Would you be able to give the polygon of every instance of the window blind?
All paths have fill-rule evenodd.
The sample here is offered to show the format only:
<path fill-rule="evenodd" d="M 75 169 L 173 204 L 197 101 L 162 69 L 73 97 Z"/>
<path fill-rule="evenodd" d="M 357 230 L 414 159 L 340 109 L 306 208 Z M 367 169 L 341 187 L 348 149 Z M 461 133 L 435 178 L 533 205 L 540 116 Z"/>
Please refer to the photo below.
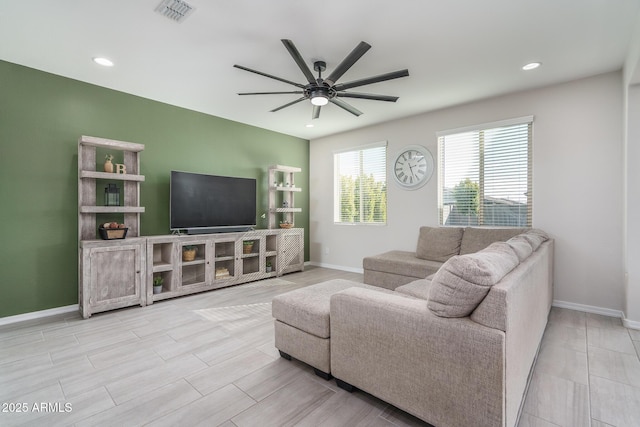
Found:
<path fill-rule="evenodd" d="M 348 224 L 385 224 L 387 211 L 386 154 L 386 142 L 384 142 L 340 152 L 334 154 L 334 222 Z"/>
<path fill-rule="evenodd" d="M 503 226 L 526 227 L 532 224 L 532 117 L 481 126 L 476 129 L 463 129 L 458 132 L 443 132 L 438 136 L 439 154 L 439 179 L 438 198 L 440 225 L 457 226 Z"/>

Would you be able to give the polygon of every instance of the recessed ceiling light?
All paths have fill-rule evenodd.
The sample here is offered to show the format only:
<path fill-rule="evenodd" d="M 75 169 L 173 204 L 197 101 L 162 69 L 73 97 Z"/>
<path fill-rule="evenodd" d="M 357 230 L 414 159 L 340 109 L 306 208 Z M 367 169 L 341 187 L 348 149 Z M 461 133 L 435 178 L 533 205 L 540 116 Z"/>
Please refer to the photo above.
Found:
<path fill-rule="evenodd" d="M 539 62 L 533 62 L 527 64 L 522 67 L 523 70 L 527 70 L 526 71 L 535 69 L 541 66 L 541 63 Z"/>
<path fill-rule="evenodd" d="M 314 126 L 314 124 L 308 123 L 310 124 L 306 124 L 305 127 L 309 128 L 313 128 Z"/>
<path fill-rule="evenodd" d="M 93 60 L 96 63 L 103 66 L 107 67 L 111 67 L 115 64 L 112 61 L 106 58 L 102 57 L 94 57 Z"/>

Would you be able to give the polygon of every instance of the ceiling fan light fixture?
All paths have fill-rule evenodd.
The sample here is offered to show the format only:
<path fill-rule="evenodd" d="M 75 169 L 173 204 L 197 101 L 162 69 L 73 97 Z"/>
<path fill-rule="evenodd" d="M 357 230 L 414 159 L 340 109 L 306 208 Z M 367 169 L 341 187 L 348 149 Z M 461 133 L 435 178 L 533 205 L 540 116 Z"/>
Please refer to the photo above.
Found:
<path fill-rule="evenodd" d="M 311 99 L 311 103 L 316 106 L 322 106 L 327 105 L 329 101 L 327 97 L 321 94 L 315 94 L 317 95 L 312 95 Z"/>

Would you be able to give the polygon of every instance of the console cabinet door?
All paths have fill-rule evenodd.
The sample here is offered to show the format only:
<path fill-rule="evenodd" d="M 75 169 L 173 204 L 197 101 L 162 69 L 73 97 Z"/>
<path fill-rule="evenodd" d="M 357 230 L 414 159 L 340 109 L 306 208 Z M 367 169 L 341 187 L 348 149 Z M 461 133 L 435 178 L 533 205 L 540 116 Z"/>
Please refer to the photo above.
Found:
<path fill-rule="evenodd" d="M 138 304 L 145 305 L 145 300 L 142 294 L 142 287 L 143 255 L 142 245 L 138 244 L 128 245 L 124 244 L 119 246 L 96 247 L 82 250 L 82 315 L 86 318 L 94 313 Z"/>
<path fill-rule="evenodd" d="M 304 234 L 303 229 L 292 229 L 282 232 L 279 236 L 277 268 L 277 276 L 294 271 L 303 271 L 304 265 Z"/>

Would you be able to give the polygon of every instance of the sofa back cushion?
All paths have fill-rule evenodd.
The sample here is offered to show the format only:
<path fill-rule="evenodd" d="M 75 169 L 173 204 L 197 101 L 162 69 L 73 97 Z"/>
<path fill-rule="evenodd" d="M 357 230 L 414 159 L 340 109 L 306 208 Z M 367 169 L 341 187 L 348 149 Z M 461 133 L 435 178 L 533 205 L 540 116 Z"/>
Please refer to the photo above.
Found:
<path fill-rule="evenodd" d="M 477 252 L 487 247 L 494 242 L 503 242 L 527 230 L 527 228 L 481 228 L 469 227 L 464 230 L 460 248 L 460 255 L 463 255 Z"/>
<path fill-rule="evenodd" d="M 441 262 L 445 262 L 453 256 L 459 254 L 461 242 L 463 235 L 464 228 L 448 227 L 432 227 L 422 226 L 420 230 L 416 252 L 416 257 L 421 259 Z"/>
<path fill-rule="evenodd" d="M 533 249 L 528 239 L 523 236 L 525 235 L 518 235 L 513 237 L 506 242 L 514 251 L 518 257 L 519 261 L 521 262 L 525 259 L 530 256 L 533 251 Z"/>
<path fill-rule="evenodd" d="M 549 239 L 549 237 L 546 232 L 538 229 L 531 229 L 521 235 L 531 244 L 533 251 L 537 250 L 541 244 Z"/>
<path fill-rule="evenodd" d="M 465 255 L 455 256 L 446 261 L 433 278 L 429 293 L 428 307 L 435 314 L 441 317 L 464 317 L 469 316 L 485 297 L 491 288 L 520 263 L 518 257 L 510 245 L 504 242 L 496 242 L 480 252 Z"/>

